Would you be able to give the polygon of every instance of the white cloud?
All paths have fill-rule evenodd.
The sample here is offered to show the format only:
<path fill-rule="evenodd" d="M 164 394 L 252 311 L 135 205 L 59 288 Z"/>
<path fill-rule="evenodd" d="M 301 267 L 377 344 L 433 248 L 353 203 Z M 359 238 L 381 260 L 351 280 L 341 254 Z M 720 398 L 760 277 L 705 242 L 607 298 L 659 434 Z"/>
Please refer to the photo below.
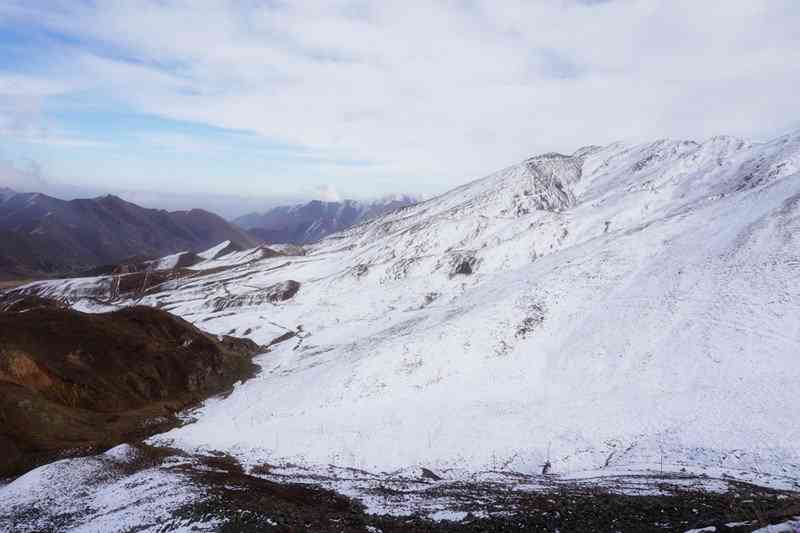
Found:
<path fill-rule="evenodd" d="M 68 56 L 52 82 L 80 79 L 142 112 L 248 131 L 330 156 L 373 162 L 369 167 L 340 168 L 322 163 L 319 169 L 345 181 L 348 189 L 376 187 L 367 194 L 402 188 L 439 190 L 479 176 L 539 151 L 570 151 L 584 144 L 670 136 L 695 138 L 724 133 L 761 137 L 798 124 L 800 101 L 794 94 L 800 80 L 800 4 L 792 0 L 732 0 L 723 4 L 691 1 L 621 0 L 601 3 L 572 1 L 378 2 L 297 2 L 269 4 L 211 1 L 153 2 L 147 3 L 61 4 L 57 9 L 37 8 L 23 2 L 4 8 L 7 16 L 100 43 L 114 54 L 91 48 Z M 306 168 L 296 170 L 301 183 Z"/>
<path fill-rule="evenodd" d="M 36 162 L 30 161 L 27 168 L 20 168 L 11 161 L 0 159 L 0 187 L 7 187 L 19 192 L 40 192 L 48 186 L 47 182 L 43 177 L 41 168 Z"/>
<path fill-rule="evenodd" d="M 316 199 L 326 202 L 337 202 L 342 200 L 342 197 L 334 185 L 328 184 L 316 186 L 314 190 Z"/>
<path fill-rule="evenodd" d="M 16 75 L 0 74 L 0 135 L 12 135 L 22 137 L 41 136 L 45 130 L 41 109 L 42 98 L 47 95 L 56 94 L 61 87 L 59 83 L 51 83 L 44 79 Z"/>

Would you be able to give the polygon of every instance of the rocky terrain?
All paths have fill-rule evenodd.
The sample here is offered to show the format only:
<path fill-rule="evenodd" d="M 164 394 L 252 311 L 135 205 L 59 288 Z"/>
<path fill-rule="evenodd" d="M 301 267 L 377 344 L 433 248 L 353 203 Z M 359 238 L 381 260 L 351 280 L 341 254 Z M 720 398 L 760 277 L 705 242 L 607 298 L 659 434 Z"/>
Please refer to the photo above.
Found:
<path fill-rule="evenodd" d="M 255 357 L 260 374 L 191 412 L 191 422 L 146 440 L 168 458 L 95 486 L 89 479 L 132 460 L 127 448 L 102 456 L 47 465 L 0 489 L 17 520 L 28 509 L 38 509 L 26 524 L 57 524 L 61 507 L 49 504 L 60 490 L 49 487 L 54 478 L 100 487 L 80 501 L 89 514 L 64 518 L 65 523 L 102 529 L 105 518 L 126 516 L 126 526 L 155 530 L 145 498 L 154 498 L 173 525 L 217 530 L 273 525 L 292 531 L 302 519 L 319 530 L 512 530 L 688 531 L 749 531 L 783 522 L 776 531 L 793 531 L 800 487 L 800 429 L 794 385 L 800 381 L 800 132 L 759 143 L 731 137 L 585 147 L 572 154 L 541 154 L 432 199 L 364 222 L 299 249 L 275 247 L 233 251 L 178 268 L 174 258 L 162 258 L 156 284 L 139 277 L 145 290 L 118 290 L 126 274 L 42 281 L 15 288 L 10 296 L 54 298 L 77 310 L 100 313 L 141 304 L 173 313 L 213 335 L 239 335 L 264 346 L 279 338 L 269 353 Z M 110 508 L 102 496 L 118 484 L 140 487 L 121 508 Z M 317 511 L 304 508 L 310 485 L 334 492 Z M 276 503 L 286 493 L 264 481 L 307 485 L 290 504 Z M 248 486 L 257 486 L 273 496 L 258 500 Z"/>
<path fill-rule="evenodd" d="M 23 299 L 6 299 L 0 312 L 0 445 L 0 475 L 15 474 L 52 459 L 105 448 L 176 426 L 175 413 L 212 395 L 228 390 L 234 383 L 252 376 L 256 369 L 250 358 L 261 349 L 254 341 L 205 334 L 185 321 L 160 310 L 144 307 L 129 307 L 112 313 L 88 314 L 77 312 L 55 301 L 32 297 Z"/>
<path fill-rule="evenodd" d="M 305 244 L 317 241 L 329 235 L 348 228 L 354 225 L 418 202 L 415 198 L 405 195 L 398 195 L 371 202 L 363 202 L 351 200 L 336 202 L 313 201 L 303 204 L 275 207 L 263 213 L 251 213 L 237 218 L 234 222 L 264 243 L 282 243 Z"/>
<path fill-rule="evenodd" d="M 609 475 L 591 480 L 567 480 L 554 477 L 496 472 L 478 473 L 474 479 L 455 482 L 442 479 L 429 470 L 386 476 L 332 467 L 323 472 L 261 464 L 248 468 L 229 455 L 217 452 L 191 453 L 171 448 L 137 444 L 120 446 L 99 455 L 51 464 L 25 475 L 0 491 L 10 504 L 0 508 L 0 525 L 22 532 L 52 532 L 76 529 L 96 531 L 164 531 L 287 532 L 305 531 L 339 533 L 464 532 L 496 533 L 514 531 L 728 532 L 793 533 L 800 524 L 800 498 L 797 493 L 767 489 L 731 480 L 701 479 L 681 474 L 641 476 Z M 359 499 L 344 495 L 358 489 Z M 77 486 L 82 498 L 70 497 Z M 412 507 L 413 512 L 397 513 Z"/>

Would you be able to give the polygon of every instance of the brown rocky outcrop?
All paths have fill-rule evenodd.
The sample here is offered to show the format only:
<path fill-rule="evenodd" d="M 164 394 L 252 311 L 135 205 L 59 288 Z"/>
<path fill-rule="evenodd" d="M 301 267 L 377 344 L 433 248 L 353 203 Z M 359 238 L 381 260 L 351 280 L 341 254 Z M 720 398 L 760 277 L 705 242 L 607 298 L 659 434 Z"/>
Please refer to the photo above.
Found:
<path fill-rule="evenodd" d="M 248 340 L 207 335 L 187 322 L 164 311 L 145 307 L 132 307 L 105 314 L 85 314 L 37 300 L 27 307 L 20 301 L 13 311 L 0 312 L 0 475 L 12 475 L 55 457 L 100 449 L 171 427 L 176 424 L 175 412 L 208 397 L 227 390 L 237 381 L 252 376 L 256 368 L 250 358 L 262 348 Z"/>

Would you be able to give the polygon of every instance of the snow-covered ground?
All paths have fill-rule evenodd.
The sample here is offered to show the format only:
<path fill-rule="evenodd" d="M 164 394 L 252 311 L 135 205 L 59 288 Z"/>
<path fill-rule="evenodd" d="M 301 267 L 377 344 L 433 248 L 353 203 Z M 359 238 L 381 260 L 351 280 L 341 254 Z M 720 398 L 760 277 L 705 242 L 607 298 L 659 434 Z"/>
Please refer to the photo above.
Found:
<path fill-rule="evenodd" d="M 276 527 L 281 531 L 452 531 L 453 521 L 471 531 L 617 530 L 717 531 L 716 524 L 742 532 L 772 523 L 762 531 L 794 532 L 798 523 L 791 510 L 796 508 L 796 494 L 763 489 L 729 480 L 674 474 L 634 475 L 612 469 L 591 477 L 546 476 L 497 471 L 475 472 L 461 479 L 453 479 L 453 471 L 440 471 L 441 477 L 417 467 L 385 475 L 338 467 L 304 468 L 298 465 L 266 466 L 244 476 L 237 462 L 219 453 L 192 455 L 180 451 L 136 445 L 122 445 L 94 457 L 63 460 L 37 469 L 0 488 L 0 531 L 55 531 L 266 531 Z M 319 487 L 338 492 L 339 504 L 332 508 Z M 349 508 L 340 495 L 355 497 L 363 503 L 364 510 Z M 660 506 L 653 506 L 653 497 L 659 497 Z"/>
<path fill-rule="evenodd" d="M 144 297 L 138 303 L 162 306 L 213 333 L 242 335 L 264 344 L 291 329 L 301 334 L 256 359 L 263 371 L 225 398 L 208 401 L 191 424 L 152 439 L 190 450 L 225 450 L 247 464 L 291 462 L 308 466 L 332 464 L 383 473 L 416 466 L 467 472 L 488 469 L 536 472 L 549 460 L 554 473 L 572 477 L 610 470 L 686 470 L 733 477 L 785 488 L 797 487 L 800 474 L 800 404 L 797 400 L 800 361 L 800 132 L 760 144 L 723 136 L 701 142 L 664 140 L 636 146 L 587 147 L 570 156 L 551 154 L 536 157 L 441 196 L 360 225 L 306 248 L 305 256 L 260 257 L 252 250 L 207 259 L 191 268 L 228 268 L 167 285 L 169 289 Z M 47 294 L 75 294 L 109 280 L 96 280 L 39 283 Z M 257 296 L 288 279 L 301 283 L 299 293 L 285 302 Z"/>
<path fill-rule="evenodd" d="M 155 270 L 165 270 L 175 268 L 179 263 L 184 255 L 191 253 L 187 251 L 183 251 L 177 253 L 166 256 L 157 260 L 153 262 L 152 268 Z M 214 249 L 208 250 L 210 251 Z"/>
<path fill-rule="evenodd" d="M 193 523 L 191 529 L 172 517 L 171 512 L 199 496 L 197 490 L 181 476 L 170 471 L 168 467 L 180 464 L 180 459 L 171 458 L 169 464 L 159 468 L 146 468 L 129 474 L 124 468 L 134 459 L 135 450 L 127 445 L 121 445 L 97 456 L 59 461 L 33 470 L 8 485 L 1 487 L 0 528 L 8 527 L 12 518 L 14 531 L 71 531 L 76 532 L 135 531 L 214 531 L 214 523 Z M 21 516 L 5 515 L 20 509 L 27 510 Z"/>

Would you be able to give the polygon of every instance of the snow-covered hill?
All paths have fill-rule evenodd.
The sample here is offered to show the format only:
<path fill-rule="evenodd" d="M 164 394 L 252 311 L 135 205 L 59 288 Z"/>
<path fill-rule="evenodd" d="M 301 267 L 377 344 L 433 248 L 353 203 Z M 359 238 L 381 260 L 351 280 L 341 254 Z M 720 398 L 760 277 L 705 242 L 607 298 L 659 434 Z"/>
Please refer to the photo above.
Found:
<path fill-rule="evenodd" d="M 17 194 L 15 191 L 9 188 L 5 187 L 0 187 L 0 204 L 13 196 Z"/>
<path fill-rule="evenodd" d="M 687 469 L 792 486 L 800 477 L 800 412 L 796 391 L 800 378 L 800 132 L 760 144 L 723 136 L 701 142 L 663 140 L 646 144 L 582 148 L 570 156 L 546 153 L 422 203 L 374 219 L 307 247 L 305 255 L 231 261 L 203 276 L 171 282 L 138 302 L 161 306 L 214 333 L 243 335 L 265 344 L 289 330 L 298 334 L 257 359 L 264 371 L 223 399 L 211 400 L 195 414 L 197 421 L 154 439 L 189 449 L 208 448 L 229 451 L 249 464 L 285 460 L 387 471 L 419 465 L 475 471 L 488 468 L 535 472 L 548 460 L 554 473 L 606 470 Z M 76 287 L 100 287 L 106 280 L 45 282 L 28 288 L 52 294 L 80 294 Z M 300 290 L 286 302 L 266 297 L 293 280 Z"/>

